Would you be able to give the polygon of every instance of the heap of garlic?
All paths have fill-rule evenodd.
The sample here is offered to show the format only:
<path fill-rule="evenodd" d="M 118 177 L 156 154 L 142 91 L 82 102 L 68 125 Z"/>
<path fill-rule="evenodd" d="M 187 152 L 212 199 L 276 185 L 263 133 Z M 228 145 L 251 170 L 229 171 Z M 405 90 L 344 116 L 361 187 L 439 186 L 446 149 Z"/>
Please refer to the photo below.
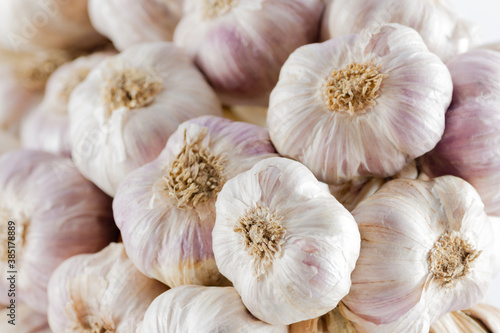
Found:
<path fill-rule="evenodd" d="M 366 28 L 385 23 L 397 23 L 408 26 L 416 30 L 422 37 L 430 51 L 438 55 L 443 61 L 447 61 L 458 54 L 466 51 L 480 41 L 481 35 L 478 26 L 460 18 L 458 14 L 453 7 L 452 1 L 446 0 L 436 1 L 430 0 L 330 0 L 323 16 L 321 31 L 321 39 L 325 40 L 352 33 L 357 33 Z"/>
<path fill-rule="evenodd" d="M 140 44 L 104 61 L 90 72 L 88 76 L 72 93 L 69 104 L 71 151 L 73 160 L 84 176 L 91 180 L 106 193 L 113 196 L 119 184 L 129 172 L 153 160 L 161 152 L 168 138 L 182 122 L 194 117 L 210 114 L 219 116 L 222 112 L 220 103 L 215 94 L 185 53 L 179 50 L 172 43 L 160 43 Z"/>
<path fill-rule="evenodd" d="M 157 297 L 148 309 L 144 317 L 144 321 L 137 333 L 166 332 L 209 332 L 242 333 L 256 332 L 263 333 L 288 333 L 288 328 L 283 325 L 270 325 L 255 318 L 247 311 L 235 289 L 231 287 L 208 287 L 189 285 L 174 288 Z"/>
<path fill-rule="evenodd" d="M 182 0 L 92 0 L 88 0 L 88 6 L 90 18 L 94 27 L 102 34 L 111 39 L 115 47 L 119 50 L 123 50 L 134 45 L 145 42 L 168 41 L 172 40 L 174 30 L 182 14 Z"/>
<path fill-rule="evenodd" d="M 10 285 L 8 271 L 18 271 L 16 283 L 16 300 L 26 303 L 29 307 L 41 313 L 46 312 L 47 302 L 47 284 L 50 276 L 54 270 L 63 260 L 77 254 L 99 251 L 119 235 L 113 222 L 111 208 L 111 199 L 81 175 L 70 160 L 47 153 L 27 150 L 18 150 L 5 153 L 0 156 L 0 243 L 0 303 L 9 303 L 8 292 Z"/>
<path fill-rule="evenodd" d="M 169 138 L 165 148 L 158 158 L 128 175 L 118 189 L 113 204 L 114 216 L 130 258 L 145 275 L 158 279 L 171 287 L 187 284 L 218 285 L 230 284 L 219 272 L 215 263 L 212 247 L 212 229 L 215 222 L 215 202 L 219 193 L 225 182 L 262 160 L 276 155 L 266 130 L 257 126 L 212 116 L 206 116 L 190 120 L 180 125 L 176 132 Z"/>
<path fill-rule="evenodd" d="M 278 79 L 280 69 L 287 58 L 297 47 L 316 41 L 319 22 L 324 5 L 323 0 L 184 0 L 184 13 L 174 33 L 174 43 L 184 48 L 193 58 L 225 104 L 267 105 L 269 96 Z"/>
<path fill-rule="evenodd" d="M 431 150 L 441 138 L 444 128 L 444 114 L 451 100 L 452 82 L 447 68 L 437 56 L 429 51 L 416 31 L 398 24 L 388 24 L 360 35 L 349 35 L 336 38 L 323 43 L 303 46 L 293 53 L 282 68 L 279 81 L 271 95 L 267 122 L 271 138 L 280 154 L 300 161 L 310 169 L 318 179 L 327 183 L 340 183 L 367 176 L 392 176 L 405 166 L 409 161 Z"/>
<path fill-rule="evenodd" d="M 72 257 L 63 262 L 54 272 L 50 280 L 48 289 L 49 297 L 48 318 L 51 329 L 54 333 L 73 332 L 135 332 L 137 326 L 142 320 L 147 309 L 156 297 L 166 291 L 167 287 L 159 282 L 142 275 L 128 258 L 122 243 L 112 243 L 100 252 L 93 254 L 84 254 Z"/>
<path fill-rule="evenodd" d="M 469 183 L 452 176 L 443 176 L 430 181 L 403 179 L 392 180 L 384 185 L 374 194 L 359 204 L 352 213 L 358 224 L 361 235 L 361 252 L 352 276 L 352 288 L 342 302 L 347 306 L 346 317 L 353 322 L 356 328 L 372 332 L 422 332 L 429 329 L 430 325 L 447 312 L 467 308 L 482 300 L 492 279 L 491 263 L 493 251 L 492 225 L 486 214 L 479 195 Z"/>
<path fill-rule="evenodd" d="M 272 324 L 289 324 L 317 317 L 333 309 L 347 293 L 351 285 L 350 276 L 359 253 L 360 238 L 358 229 L 352 216 L 316 179 L 306 167 L 295 161 L 279 157 L 267 159 L 258 163 L 249 171 L 242 173 L 226 183 L 219 195 L 216 205 L 216 222 L 213 231 L 213 249 L 218 268 L 232 283 L 242 298 L 244 304 L 255 317 Z"/>

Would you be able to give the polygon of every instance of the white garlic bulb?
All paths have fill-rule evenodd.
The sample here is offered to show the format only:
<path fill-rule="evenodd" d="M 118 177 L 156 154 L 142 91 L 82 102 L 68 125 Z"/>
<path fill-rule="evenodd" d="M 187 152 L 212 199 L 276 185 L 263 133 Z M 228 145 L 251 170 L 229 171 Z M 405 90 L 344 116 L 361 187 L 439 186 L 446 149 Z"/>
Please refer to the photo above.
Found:
<path fill-rule="evenodd" d="M 215 94 L 184 52 L 180 51 L 172 43 L 160 43 L 140 44 L 104 61 L 90 72 L 87 78 L 72 92 L 69 104 L 71 151 L 73 160 L 84 176 L 91 180 L 107 194 L 113 196 L 119 184 L 129 172 L 153 160 L 161 152 L 168 138 L 182 122 L 195 117 L 209 114 L 222 115 L 221 105 Z"/>
<path fill-rule="evenodd" d="M 25 303 L 31 308 L 41 313 L 46 312 L 47 302 L 47 284 L 50 276 L 56 267 L 65 259 L 77 254 L 98 251 L 119 236 L 112 218 L 111 199 L 81 175 L 70 160 L 44 152 L 25 150 L 16 150 L 0 155 L 0 244 L 0 303 L 9 303 L 9 295 L 10 282 L 6 279 L 12 275 L 7 271 L 17 271 L 17 277 L 14 278 L 16 287 L 16 299 Z"/>
<path fill-rule="evenodd" d="M 34 311 L 24 304 L 18 304 L 16 303 L 10 307 L 4 306 L 1 307 L 0 316 L 0 332 L 5 333 L 52 333 L 49 327 L 46 315 L 43 315 Z"/>
<path fill-rule="evenodd" d="M 438 57 L 429 51 L 416 31 L 398 24 L 386 24 L 369 33 L 339 37 L 322 43 L 303 46 L 293 53 L 282 68 L 279 81 L 271 95 L 267 122 L 271 138 L 280 154 L 298 160 L 309 168 L 319 180 L 330 184 L 345 182 L 362 177 L 375 176 L 393 176 L 411 160 L 431 150 L 441 138 L 444 128 L 444 114 L 451 100 L 452 82 L 448 70 Z"/>
<path fill-rule="evenodd" d="M 137 326 L 142 320 L 147 309 L 156 297 L 166 291 L 168 287 L 157 281 L 146 277 L 140 273 L 129 259 L 122 243 L 112 243 L 101 251 L 94 254 L 84 254 L 72 257 L 63 262 L 55 271 L 50 280 L 48 289 L 49 297 L 48 318 L 51 329 L 54 333 L 73 332 L 114 332 L 118 333 L 135 332 Z"/>
<path fill-rule="evenodd" d="M 283 325 L 270 325 L 255 318 L 247 311 L 235 289 L 231 287 L 208 287 L 189 285 L 174 288 L 169 290 L 156 298 L 146 312 L 142 326 L 138 333 L 167 332 L 210 332 L 233 333 L 249 333 L 253 332 L 266 333 L 288 333 L 288 328 Z"/>
<path fill-rule="evenodd" d="M 352 288 L 342 301 L 352 313 L 368 323 L 370 332 L 419 332 L 429 329 L 430 325 L 448 312 L 467 308 L 483 299 L 492 278 L 491 262 L 493 251 L 492 225 L 485 212 L 480 197 L 473 187 L 462 179 L 451 176 L 443 176 L 427 182 L 407 179 L 396 179 L 385 184 L 374 194 L 360 203 L 352 213 L 358 224 L 362 238 L 360 255 L 352 276 Z M 348 319 L 359 324 L 358 320 L 347 314 Z"/>
<path fill-rule="evenodd" d="M 322 0 L 184 0 L 184 13 L 174 33 L 175 44 L 184 48 L 193 58 L 225 104 L 267 105 L 270 93 L 278 79 L 280 69 L 287 58 L 297 47 L 316 41 L 320 17 L 324 6 Z"/>
<path fill-rule="evenodd" d="M 22 124 L 21 131 L 21 135 L 23 147 L 33 149 L 42 150 L 70 157 L 71 151 L 69 132 L 68 105 L 70 95 L 75 87 L 84 80 L 92 68 L 96 66 L 102 61 L 116 52 L 107 51 L 109 52 L 98 52 L 87 56 L 83 56 L 58 68 L 51 76 L 48 81 L 46 91 L 42 102 L 31 113 L 27 115 Z"/>
<path fill-rule="evenodd" d="M 480 194 L 489 215 L 500 216 L 500 175 L 498 171 L 500 167 L 500 128 L 498 124 L 500 120 L 500 53 L 492 50 L 478 49 L 460 55 L 447 64 L 452 76 L 454 87 L 452 104 L 446 114 L 446 127 L 442 138 L 434 150 L 425 156 L 422 163 L 423 170 L 431 176 L 453 175 L 463 178 L 472 184 Z"/>
<path fill-rule="evenodd" d="M 477 25 L 460 18 L 453 6 L 453 1 L 443 0 L 439 1 L 425 0 L 331 0 L 327 6 L 322 20 L 321 39 L 325 40 L 352 33 L 357 33 L 365 28 L 369 28 L 379 24 L 390 23 L 397 23 L 408 26 L 416 30 L 422 37 L 431 52 L 435 53 L 446 62 L 456 55 L 466 51 L 473 46 L 479 44 L 482 33 Z"/>
<path fill-rule="evenodd" d="M 131 259 L 143 274 L 157 279 L 172 287 L 187 284 L 218 285 L 230 284 L 219 272 L 215 263 L 212 247 L 212 229 L 215 222 L 215 202 L 218 194 L 225 182 L 240 173 L 249 169 L 257 162 L 276 155 L 266 130 L 257 126 L 212 116 L 204 116 L 184 122 L 169 139 L 164 150 L 156 160 L 134 171 L 128 175 L 118 189 L 113 204 L 114 216 L 117 224 L 120 229 L 124 244 Z"/>
<path fill-rule="evenodd" d="M 182 13 L 182 0 L 88 0 L 89 15 L 93 25 L 100 33 L 110 38 L 115 46 L 119 50 L 123 50 L 132 46 L 140 43 L 162 41 L 171 41 L 173 37 L 173 33 Z"/>
<path fill-rule="evenodd" d="M 218 268 L 232 283 L 242 298 L 244 304 L 255 317 L 272 324 L 289 324 L 318 317 L 333 309 L 349 290 L 351 283 L 350 276 L 359 253 L 360 238 L 358 229 L 352 216 L 316 179 L 306 167 L 297 162 L 283 158 L 270 158 L 256 164 L 252 169 L 237 176 L 225 184 L 217 199 L 216 208 L 216 221 L 213 231 L 213 248 Z"/>

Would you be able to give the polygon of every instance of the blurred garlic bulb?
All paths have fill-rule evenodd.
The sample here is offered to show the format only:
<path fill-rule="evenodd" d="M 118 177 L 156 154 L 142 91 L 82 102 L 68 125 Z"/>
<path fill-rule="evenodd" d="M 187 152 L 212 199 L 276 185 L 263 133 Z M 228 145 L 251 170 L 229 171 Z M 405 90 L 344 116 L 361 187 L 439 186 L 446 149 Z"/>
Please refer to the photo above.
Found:
<path fill-rule="evenodd" d="M 99 45 L 105 40 L 103 36 L 99 35 L 91 25 L 87 9 L 87 0 L 47 0 L 43 1 L 37 0 L 1 0 L 0 5 L 0 48 L 17 51 L 21 50 L 52 49 L 85 49 Z"/>
<path fill-rule="evenodd" d="M 230 280 L 242 298 L 244 304 L 255 317 L 272 324 L 289 324 L 318 317 L 333 309 L 347 293 L 351 285 L 350 276 L 359 253 L 360 235 L 352 215 L 320 184 L 306 167 L 297 162 L 283 158 L 270 158 L 256 164 L 252 169 L 237 176 L 225 184 L 216 202 L 216 222 L 213 231 L 213 249 L 217 265 L 222 274 Z"/>
<path fill-rule="evenodd" d="M 231 107 L 231 111 L 239 120 L 251 123 L 262 127 L 266 127 L 267 107 L 249 106 L 236 105 Z"/>
<path fill-rule="evenodd" d="M 431 52 L 435 53 L 444 61 L 450 60 L 454 56 L 467 50 L 480 42 L 482 33 L 478 26 L 460 18 L 453 6 L 453 1 L 443 0 L 439 1 L 425 0 L 332 0 L 327 6 L 323 16 L 321 31 L 321 39 L 325 40 L 353 33 L 357 33 L 366 28 L 370 28 L 377 25 L 387 23 L 398 23 L 415 29 L 422 37 Z"/>
<path fill-rule="evenodd" d="M 17 270 L 16 291 L 16 299 L 25 303 L 31 308 L 41 313 L 46 312 L 47 302 L 47 284 L 50 276 L 56 267 L 65 259 L 77 254 L 98 251 L 119 236 L 112 219 L 111 199 L 79 174 L 70 159 L 58 157 L 49 153 L 25 150 L 17 150 L 0 155 L 0 232 L 0 303 L 8 303 L 9 277 L 8 271 Z M 14 242 L 15 258 L 13 263 L 12 253 L 8 251 L 8 246 L 12 247 Z"/>
<path fill-rule="evenodd" d="M 498 124 L 500 120 L 500 53 L 495 51 L 478 49 L 463 54 L 447 63 L 453 79 L 454 88 L 452 104 L 446 114 L 446 125 L 443 137 L 434 150 L 424 157 L 422 164 L 423 170 L 433 177 L 444 175 L 453 175 L 463 178 L 472 184 L 480 194 L 488 215 L 500 216 L 500 172 L 500 128 Z"/>
<path fill-rule="evenodd" d="M 444 114 L 451 100 L 452 86 L 450 75 L 446 67 L 437 56 L 429 52 L 419 35 L 413 29 L 396 24 L 389 24 L 362 35 L 350 35 L 336 38 L 323 43 L 303 46 L 293 53 L 282 68 L 279 81 L 271 95 L 267 122 L 271 138 L 280 154 L 298 160 L 309 168 L 319 180 L 331 184 L 336 184 L 371 176 L 389 177 L 398 172 L 411 160 L 431 150 L 441 138 L 444 128 Z"/>
<path fill-rule="evenodd" d="M 48 81 L 46 91 L 42 101 L 24 120 L 21 130 L 21 135 L 23 147 L 33 149 L 42 150 L 69 157 L 71 153 L 69 130 L 68 104 L 71 93 L 86 77 L 91 69 L 95 67 L 106 58 L 115 54 L 109 50 L 108 52 L 98 52 L 87 56 L 83 56 L 58 68 L 53 74 Z"/>
<path fill-rule="evenodd" d="M 301 322 L 290 325 L 289 333 L 357 333 L 357 331 L 351 323 L 342 314 L 338 306 L 335 309 L 331 311 L 320 317 L 306 321 Z"/>
<path fill-rule="evenodd" d="M 472 318 L 468 316 L 464 313 L 460 311 L 455 311 L 446 314 L 431 326 L 429 333 L 489 333 L 481 325 Z"/>
<path fill-rule="evenodd" d="M 172 287 L 187 284 L 218 285 L 230 284 L 219 272 L 215 263 L 212 247 L 212 229 L 215 222 L 215 202 L 218 194 L 225 182 L 242 172 L 248 170 L 259 161 L 276 155 L 266 130 L 257 126 L 212 116 L 206 116 L 190 120 L 180 125 L 176 132 L 169 138 L 165 148 L 158 158 L 128 175 L 118 189 L 113 204 L 113 209 L 116 223 L 120 229 L 124 244 L 131 259 L 143 274 L 157 279 Z"/>
<path fill-rule="evenodd" d="M 491 332 L 500 332 L 500 310 L 492 306 L 485 304 L 480 303 L 468 309 L 463 311 L 466 314 L 482 324 L 484 326 Z"/>
<path fill-rule="evenodd" d="M 135 332 L 137 326 L 142 320 L 147 309 L 156 297 L 166 291 L 168 287 L 157 281 L 146 277 L 140 273 L 129 259 L 122 243 L 112 243 L 100 252 L 93 254 L 84 254 L 72 257 L 63 262 L 55 271 L 50 280 L 48 289 L 49 295 L 48 320 L 53 333 L 74 332 L 114 332 L 118 333 Z"/>
<path fill-rule="evenodd" d="M 429 329 L 430 325 L 448 312 L 467 308 L 483 299 L 493 276 L 491 264 L 493 247 L 492 225 L 485 212 L 479 196 L 472 186 L 461 179 L 451 176 L 443 176 L 427 182 L 407 179 L 396 179 L 385 184 L 374 194 L 360 203 L 352 213 L 358 224 L 361 235 L 361 252 L 352 276 L 352 288 L 343 301 L 350 311 L 363 320 L 371 323 L 367 332 L 422 332 Z M 350 321 L 357 322 L 353 316 L 345 315 Z M 365 326 L 361 321 L 358 325 Z"/>
<path fill-rule="evenodd" d="M 17 304 L 17 301 L 13 311 L 5 306 L 2 306 L 0 313 L 0 330 L 3 333 L 52 333 L 47 322 L 47 316 L 34 311 L 24 304 Z M 8 322 L 12 320 L 12 324 Z"/>
<path fill-rule="evenodd" d="M 319 23 L 324 4 L 320 0 L 184 0 L 184 13 L 174 33 L 174 43 L 184 48 L 193 58 L 225 104 L 267 105 L 270 93 L 278 80 L 280 68 L 288 57 L 297 47 L 316 41 Z"/>
<path fill-rule="evenodd" d="M 8 151 L 13 150 L 20 148 L 20 143 L 18 139 L 13 135 L 8 132 L 1 130 L 0 131 L 0 155 Z"/>
<path fill-rule="evenodd" d="M 93 25 L 100 33 L 110 38 L 117 49 L 122 50 L 137 44 L 146 42 L 167 41 L 171 41 L 173 37 L 173 33 L 182 13 L 182 0 L 131 0 L 127 1 L 121 0 L 88 0 L 89 15 Z"/>
<path fill-rule="evenodd" d="M 215 94 L 186 55 L 172 44 L 164 43 L 140 44 L 104 61 L 89 73 L 88 77 L 72 92 L 69 104 L 71 151 L 73 160 L 83 175 L 92 181 L 106 193 L 113 196 L 119 184 L 129 172 L 155 159 L 165 145 L 168 138 L 183 121 L 202 115 L 222 115 L 221 105 Z"/>
<path fill-rule="evenodd" d="M 274 326 L 258 320 L 249 313 L 243 304 L 240 297 L 233 287 L 208 287 L 189 285 L 174 288 L 169 290 L 156 298 L 146 312 L 142 326 L 138 333 L 167 332 L 210 332 L 233 333 L 248 333 L 252 332 L 267 333 L 288 333 L 288 328 L 282 324 Z"/>

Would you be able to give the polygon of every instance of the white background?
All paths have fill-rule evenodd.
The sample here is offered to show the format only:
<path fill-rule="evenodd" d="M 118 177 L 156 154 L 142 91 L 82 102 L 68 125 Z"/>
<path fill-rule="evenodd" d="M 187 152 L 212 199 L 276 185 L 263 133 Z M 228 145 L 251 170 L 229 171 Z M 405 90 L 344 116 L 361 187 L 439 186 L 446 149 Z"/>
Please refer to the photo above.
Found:
<path fill-rule="evenodd" d="M 481 26 L 483 34 L 483 40 L 485 43 L 500 42 L 500 0 L 450 0 L 455 6 L 458 12 L 465 18 L 477 23 Z M 500 274 L 497 274 L 489 293 L 487 297 L 487 303 L 500 308 Z"/>

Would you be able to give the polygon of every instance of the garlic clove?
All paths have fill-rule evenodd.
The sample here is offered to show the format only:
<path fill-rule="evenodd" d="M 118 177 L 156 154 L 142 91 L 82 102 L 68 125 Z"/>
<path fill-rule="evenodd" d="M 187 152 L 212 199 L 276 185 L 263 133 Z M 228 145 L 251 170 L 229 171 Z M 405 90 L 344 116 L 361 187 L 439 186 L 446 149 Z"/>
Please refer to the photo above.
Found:
<path fill-rule="evenodd" d="M 71 332 L 133 332 L 138 324 L 143 320 L 144 314 L 151 303 L 159 295 L 168 289 L 166 286 L 141 274 L 127 256 L 122 243 L 113 243 L 97 253 L 80 255 L 69 258 L 60 265 L 51 277 L 48 289 L 49 293 L 49 301 L 48 316 L 50 326 L 54 333 Z"/>
<path fill-rule="evenodd" d="M 104 61 L 89 74 L 86 80 L 75 89 L 71 95 L 69 106 L 71 153 L 76 165 L 83 175 L 92 181 L 109 195 L 113 196 L 119 184 L 129 172 L 155 159 L 165 145 L 168 138 L 183 121 L 202 115 L 222 115 L 220 102 L 201 74 L 183 52 L 175 48 L 172 43 L 163 43 L 140 44 Z"/>
<path fill-rule="evenodd" d="M 351 284 L 350 276 L 358 256 L 359 246 L 359 232 L 351 215 L 315 178 L 309 170 L 298 162 L 282 158 L 270 158 L 256 164 L 252 169 L 237 176 L 226 183 L 218 197 L 216 205 L 216 221 L 213 233 L 213 248 L 218 268 L 234 285 L 245 305 L 255 317 L 272 324 L 289 324 L 318 317 L 333 309 L 347 293 Z"/>
<path fill-rule="evenodd" d="M 235 289 L 231 287 L 206 287 L 190 285 L 173 288 L 169 290 L 156 298 L 146 312 L 142 326 L 138 333 L 155 332 L 216 332 L 233 333 L 256 332 L 269 333 L 288 332 L 288 328 L 283 325 L 270 325 L 255 318 L 247 311 Z"/>
<path fill-rule="evenodd" d="M 30 333 L 50 333 L 52 332 L 49 327 L 46 316 L 34 311 L 24 304 L 18 304 L 16 303 L 12 311 L 6 306 L 2 306 L 2 310 L 0 312 L 0 316 L 2 319 L 0 322 L 0 331 L 3 333 L 17 333 L 21 332 Z"/>
<path fill-rule="evenodd" d="M 438 57 L 429 51 L 415 30 L 398 24 L 388 24 L 361 35 L 349 35 L 336 38 L 323 43 L 303 46 L 293 53 L 282 68 L 279 81 L 271 95 L 267 122 L 271 138 L 280 154 L 297 160 L 307 166 L 319 180 L 331 184 L 337 184 L 359 178 L 374 176 L 387 177 L 399 172 L 409 161 L 433 149 L 444 132 L 444 114 L 451 100 L 452 82 L 448 70 Z"/>

